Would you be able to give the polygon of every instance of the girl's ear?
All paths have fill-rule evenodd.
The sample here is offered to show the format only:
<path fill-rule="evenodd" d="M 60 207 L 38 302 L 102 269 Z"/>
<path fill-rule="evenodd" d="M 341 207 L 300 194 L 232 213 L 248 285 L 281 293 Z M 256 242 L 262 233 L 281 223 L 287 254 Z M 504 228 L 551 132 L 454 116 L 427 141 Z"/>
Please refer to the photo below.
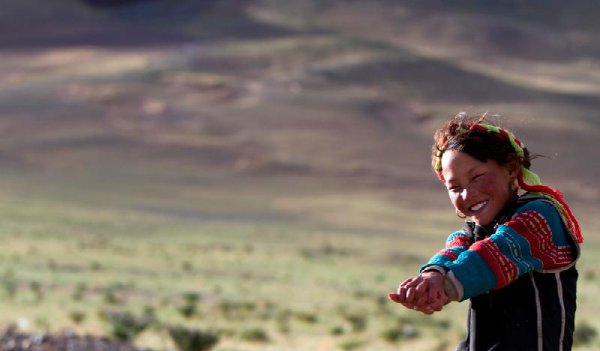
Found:
<path fill-rule="evenodd" d="M 513 160 L 507 165 L 508 169 L 510 182 L 509 184 L 511 191 L 517 191 L 519 187 L 517 179 L 518 179 L 521 171 L 520 162 L 517 160 Z"/>
<path fill-rule="evenodd" d="M 521 171 L 520 163 L 518 159 L 515 159 L 508 163 L 507 168 L 508 166 L 509 175 L 511 178 L 515 178 L 516 179 L 519 175 Z"/>

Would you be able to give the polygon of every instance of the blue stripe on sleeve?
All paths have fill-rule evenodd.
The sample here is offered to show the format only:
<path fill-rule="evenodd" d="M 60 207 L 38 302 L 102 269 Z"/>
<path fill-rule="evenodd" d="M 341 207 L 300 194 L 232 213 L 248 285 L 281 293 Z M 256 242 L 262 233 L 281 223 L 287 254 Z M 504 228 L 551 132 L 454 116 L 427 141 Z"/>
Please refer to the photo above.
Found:
<path fill-rule="evenodd" d="M 482 257 L 475 251 L 468 250 L 462 253 L 456 261 L 446 263 L 445 267 L 449 268 L 454 273 L 456 277 L 462 284 L 464 289 L 463 300 L 480 294 L 490 290 L 497 286 L 497 281 L 492 271 Z"/>

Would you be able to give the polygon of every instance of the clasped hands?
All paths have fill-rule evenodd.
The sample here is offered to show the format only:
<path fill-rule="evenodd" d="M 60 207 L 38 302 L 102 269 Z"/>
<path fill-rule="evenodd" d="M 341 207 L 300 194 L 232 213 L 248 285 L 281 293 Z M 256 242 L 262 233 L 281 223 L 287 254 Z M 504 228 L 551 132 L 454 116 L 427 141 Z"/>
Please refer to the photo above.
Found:
<path fill-rule="evenodd" d="M 442 309 L 446 304 L 451 301 L 444 289 L 446 277 L 442 273 L 435 271 L 426 271 L 417 276 L 411 277 L 400 284 L 396 293 L 390 293 L 389 298 L 393 301 L 401 304 L 407 308 L 416 310 L 426 314 L 431 314 Z"/>

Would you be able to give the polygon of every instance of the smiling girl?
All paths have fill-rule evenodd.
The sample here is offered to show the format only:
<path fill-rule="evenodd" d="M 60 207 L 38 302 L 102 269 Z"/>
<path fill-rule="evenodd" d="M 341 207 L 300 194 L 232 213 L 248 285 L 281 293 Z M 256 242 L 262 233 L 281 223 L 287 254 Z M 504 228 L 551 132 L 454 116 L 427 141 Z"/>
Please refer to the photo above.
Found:
<path fill-rule="evenodd" d="M 435 133 L 432 159 L 433 167 L 438 177 L 447 189 L 450 199 L 458 215 L 468 219 L 463 228 L 448 237 L 445 248 L 431 258 L 421 269 L 419 275 L 405 280 L 389 298 L 407 307 L 429 314 L 442 309 L 448 302 L 470 300 L 467 336 L 456 349 L 462 351 L 542 351 L 571 349 L 576 305 L 576 286 L 578 274 L 575 265 L 580 254 L 579 245 L 583 240 L 578 223 L 559 191 L 542 184 L 540 178 L 530 170 L 530 158 L 528 150 L 513 134 L 486 121 L 485 117 L 473 118 L 462 112 Z"/>

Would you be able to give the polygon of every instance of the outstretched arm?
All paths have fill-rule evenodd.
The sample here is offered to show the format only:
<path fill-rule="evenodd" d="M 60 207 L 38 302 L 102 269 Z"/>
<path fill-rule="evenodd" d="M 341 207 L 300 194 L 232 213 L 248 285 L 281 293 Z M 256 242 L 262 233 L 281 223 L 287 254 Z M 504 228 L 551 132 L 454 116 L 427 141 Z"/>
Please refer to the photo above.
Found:
<path fill-rule="evenodd" d="M 578 250 L 576 245 L 555 207 L 546 201 L 534 201 L 525 205 L 516 212 L 510 220 L 499 226 L 494 234 L 483 240 L 476 242 L 454 260 L 443 264 L 460 282 L 464 290 L 463 299 L 479 295 L 488 291 L 501 288 L 509 284 L 522 275 L 535 270 L 561 270 L 570 266 L 577 258 Z"/>

